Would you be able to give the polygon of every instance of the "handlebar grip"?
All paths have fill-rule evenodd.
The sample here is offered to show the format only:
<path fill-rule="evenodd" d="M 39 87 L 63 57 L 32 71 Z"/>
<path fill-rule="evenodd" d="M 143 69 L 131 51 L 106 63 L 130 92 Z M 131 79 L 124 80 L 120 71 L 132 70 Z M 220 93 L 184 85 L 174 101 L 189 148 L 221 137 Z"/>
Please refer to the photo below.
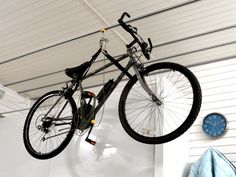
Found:
<path fill-rule="evenodd" d="M 124 12 L 121 17 L 122 18 L 118 19 L 118 23 L 128 32 L 132 35 L 132 28 L 131 30 L 130 25 L 127 25 L 123 20 L 126 15 L 129 19 L 131 16 L 126 12 Z"/>
<path fill-rule="evenodd" d="M 129 13 L 125 12 L 125 14 L 129 19 L 131 16 Z"/>
<path fill-rule="evenodd" d="M 131 17 L 130 14 L 129 14 L 126 12 L 124 12 L 121 17 L 118 21 L 120 24 L 120 20 L 122 23 L 124 18 L 126 15 L 129 19 Z"/>

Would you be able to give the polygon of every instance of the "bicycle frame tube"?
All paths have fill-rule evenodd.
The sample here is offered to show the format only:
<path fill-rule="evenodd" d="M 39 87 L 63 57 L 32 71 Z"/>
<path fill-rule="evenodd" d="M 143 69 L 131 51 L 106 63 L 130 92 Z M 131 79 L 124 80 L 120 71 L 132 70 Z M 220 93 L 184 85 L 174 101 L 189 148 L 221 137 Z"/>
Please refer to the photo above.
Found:
<path fill-rule="evenodd" d="M 122 71 L 121 73 L 116 79 L 111 87 L 108 91 L 104 96 L 97 106 L 96 106 L 95 110 L 95 114 L 98 112 L 107 99 L 111 94 L 114 90 L 125 75 L 124 71 L 123 73 Z M 133 64 L 132 60 L 129 60 L 129 61 L 125 68 L 123 69 L 126 69 L 128 71 Z"/>
<path fill-rule="evenodd" d="M 58 102 L 62 99 L 63 95 L 58 98 L 58 99 L 49 110 L 45 115 L 45 118 L 49 113 L 49 111 L 50 113 L 52 109 L 56 106 Z"/>
<path fill-rule="evenodd" d="M 83 80 L 92 76 L 109 67 L 115 64 L 111 62 L 105 65 L 106 66 L 101 67 L 90 73 L 89 73 L 84 77 L 81 79 Z M 127 54 L 125 54 L 116 59 L 113 60 L 116 60 L 118 62 L 123 60 L 127 58 L 128 57 L 130 56 Z"/>
<path fill-rule="evenodd" d="M 134 64 L 132 59 L 129 60 L 127 65 L 124 67 L 123 68 L 120 64 L 119 68 L 115 62 L 114 64 L 114 59 L 117 62 L 121 61 L 125 59 L 130 56 L 127 54 L 125 54 L 116 59 L 115 59 L 111 56 L 104 50 L 102 52 L 111 62 L 102 67 L 101 67 L 94 71 L 90 73 L 89 73 L 83 78 L 81 79 L 83 80 L 92 76 L 109 67 L 113 65 L 117 66 L 122 72 L 120 74 L 116 79 L 111 87 L 108 91 L 104 96 L 97 106 L 96 105 L 95 112 L 94 112 L 96 116 L 96 114 L 100 109 L 111 94 L 125 75 L 130 75 L 127 77 L 131 78 L 131 75 L 128 73 L 127 73 L 131 66 Z M 120 68 L 122 67 L 123 69 Z M 127 72 L 124 72 L 125 71 Z"/>
<path fill-rule="evenodd" d="M 78 87 L 78 84 L 74 83 L 73 83 L 67 88 L 63 88 L 63 90 L 67 90 L 67 92 L 64 92 L 56 101 L 48 111 L 45 115 L 46 118 L 47 116 L 57 104 L 63 97 L 67 97 L 68 94 L 69 96 L 73 95 L 75 91 Z M 68 103 L 68 100 L 63 106 L 60 111 L 56 118 L 53 120 L 57 120 L 62 112 L 65 108 Z M 75 87 L 74 89 L 72 88 Z"/>

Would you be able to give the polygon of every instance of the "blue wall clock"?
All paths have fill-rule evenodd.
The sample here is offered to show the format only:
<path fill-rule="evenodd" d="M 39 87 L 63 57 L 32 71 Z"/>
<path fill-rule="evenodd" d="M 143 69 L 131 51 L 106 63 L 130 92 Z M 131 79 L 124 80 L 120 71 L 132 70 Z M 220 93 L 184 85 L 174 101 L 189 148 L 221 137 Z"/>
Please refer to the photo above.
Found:
<path fill-rule="evenodd" d="M 219 113 L 210 113 L 212 114 L 208 114 L 204 119 L 202 125 L 203 132 L 208 136 L 212 138 L 217 138 L 223 136 L 225 134 L 227 127 L 227 122 L 226 117 Z"/>

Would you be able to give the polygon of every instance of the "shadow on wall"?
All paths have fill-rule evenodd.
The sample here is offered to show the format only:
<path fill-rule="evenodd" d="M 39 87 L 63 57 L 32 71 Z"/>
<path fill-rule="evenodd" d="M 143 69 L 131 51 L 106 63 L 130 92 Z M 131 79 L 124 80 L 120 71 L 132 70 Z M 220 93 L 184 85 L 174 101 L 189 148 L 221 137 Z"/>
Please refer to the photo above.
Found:
<path fill-rule="evenodd" d="M 144 148 L 138 148 L 141 147 L 135 144 L 141 144 L 130 139 L 131 143 L 124 140 L 124 142 L 118 142 L 123 138 L 117 138 L 117 136 L 109 136 L 114 133 L 108 129 L 113 129 L 107 127 L 101 130 L 106 131 L 110 133 L 103 134 L 96 132 L 96 142 L 97 142 L 95 146 L 89 144 L 84 140 L 85 135 L 84 137 L 75 136 L 73 144 L 69 151 L 69 153 L 66 158 L 68 165 L 68 169 L 72 177 L 101 176 L 121 176 L 121 172 L 123 176 L 152 176 L 153 168 L 153 160 L 150 155 L 145 157 L 145 153 L 141 153 L 141 151 L 145 151 Z M 111 137 L 116 137 L 114 139 Z M 150 160 L 146 160 L 150 158 Z"/>

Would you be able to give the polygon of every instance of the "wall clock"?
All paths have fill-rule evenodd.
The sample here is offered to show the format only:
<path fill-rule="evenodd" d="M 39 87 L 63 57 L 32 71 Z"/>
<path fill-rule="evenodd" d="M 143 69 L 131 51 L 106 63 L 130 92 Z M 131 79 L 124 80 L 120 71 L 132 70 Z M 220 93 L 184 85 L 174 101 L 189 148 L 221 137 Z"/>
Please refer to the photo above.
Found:
<path fill-rule="evenodd" d="M 212 114 L 208 114 L 204 119 L 202 125 L 203 132 L 208 136 L 212 138 L 216 138 L 220 137 L 224 135 L 227 129 L 227 121 L 224 115 L 223 115 L 219 113 L 210 113 Z"/>

